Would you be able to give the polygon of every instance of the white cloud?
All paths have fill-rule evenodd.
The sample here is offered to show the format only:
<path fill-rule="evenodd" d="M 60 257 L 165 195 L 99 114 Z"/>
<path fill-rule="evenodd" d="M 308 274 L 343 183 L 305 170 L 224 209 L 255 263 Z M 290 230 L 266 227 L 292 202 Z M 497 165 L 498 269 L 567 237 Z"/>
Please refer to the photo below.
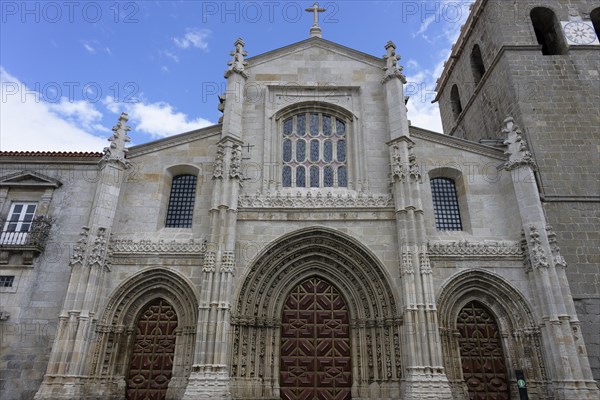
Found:
<path fill-rule="evenodd" d="M 203 118 L 190 119 L 187 115 L 181 112 L 177 112 L 174 107 L 165 102 L 147 103 L 142 101 L 135 103 L 130 103 L 122 104 L 116 103 L 114 98 L 107 96 L 104 101 L 108 110 L 116 114 L 124 111 L 128 113 L 131 123 L 135 125 L 134 130 L 140 132 L 146 133 L 155 138 L 160 138 L 190 131 L 213 125 L 213 123 Z"/>
<path fill-rule="evenodd" d="M 83 43 L 83 45 L 86 51 L 91 54 L 95 54 L 96 52 L 96 50 L 91 44 L 87 43 Z"/>
<path fill-rule="evenodd" d="M 64 98 L 58 103 L 49 103 L 41 100 L 41 96 L 34 96 L 34 92 L 16 78 L 11 75 L 0 66 L 1 95 L 0 110 L 0 149 L 4 151 L 8 150 L 19 151 L 101 151 L 107 144 L 106 139 L 95 136 L 90 131 L 107 129 L 98 125 L 102 115 L 92 104 L 82 102 L 68 103 Z"/>
<path fill-rule="evenodd" d="M 180 60 L 178 56 L 173 53 L 169 51 L 164 51 L 164 55 L 173 60 L 174 62 L 179 63 Z"/>
<path fill-rule="evenodd" d="M 447 54 L 440 55 L 440 61 L 435 65 L 433 69 L 426 69 L 418 68 L 418 64 L 414 69 L 417 71 L 411 75 L 407 75 L 407 83 L 405 86 L 405 94 L 411 96 L 407 105 L 408 111 L 408 117 L 412 125 L 437 132 L 442 133 L 442 126 L 438 103 L 431 103 L 435 96 L 436 81 L 442 71 L 444 59 L 447 59 Z"/>
<path fill-rule="evenodd" d="M 208 49 L 208 41 L 207 41 L 211 34 L 211 31 L 207 29 L 188 29 L 184 36 L 180 38 L 173 38 L 175 45 L 180 48 L 185 49 L 191 47 L 195 47 L 207 51 Z"/>

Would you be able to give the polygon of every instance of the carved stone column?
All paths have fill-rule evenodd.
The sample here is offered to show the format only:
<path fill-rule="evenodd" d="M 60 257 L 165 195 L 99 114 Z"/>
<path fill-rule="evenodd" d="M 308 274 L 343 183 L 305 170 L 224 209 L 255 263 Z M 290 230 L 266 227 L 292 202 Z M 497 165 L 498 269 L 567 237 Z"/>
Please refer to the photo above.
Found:
<path fill-rule="evenodd" d="M 210 236 L 203 268 L 203 279 L 199 312 L 195 360 L 189 382 L 183 399 L 202 399 L 231 398 L 230 378 L 228 360 L 228 349 L 230 330 L 230 316 L 233 276 L 235 269 L 235 245 L 238 197 L 243 181 L 241 165 L 242 157 L 241 149 L 243 100 L 241 96 L 246 78 L 244 57 L 248 54 L 243 50 L 244 43 L 242 39 L 237 39 L 225 77 L 227 81 L 227 94 L 222 98 L 219 110 L 223 110 L 222 130 L 221 139 L 217 145 L 217 153 L 214 165 Z"/>
<path fill-rule="evenodd" d="M 441 350 L 441 343 L 432 277 L 432 272 L 427 250 L 421 195 L 421 172 L 413 152 L 414 142 L 410 139 L 403 87 L 406 80 L 396 62 L 401 58 L 395 54 L 396 46 L 390 40 L 385 47 L 387 52 L 384 58 L 386 62 L 385 73 L 382 82 L 384 88 L 391 142 L 387 142 L 390 148 L 391 178 L 392 191 L 395 201 L 399 249 L 399 273 L 402 291 L 404 324 L 402 329 L 403 347 L 402 399 L 446 399 L 451 397 L 450 388 L 444 371 Z"/>
<path fill-rule="evenodd" d="M 566 266 L 564 259 L 560 254 L 554 233 L 548 227 L 536 184 L 534 172 L 537 167 L 519 128 L 509 116 L 504 122 L 503 133 L 508 136 L 505 142 L 508 148 L 509 161 L 502 167 L 511 173 L 519 211 L 523 226 L 527 256 L 526 268 L 538 308 L 543 316 L 540 322 L 544 346 L 549 360 L 551 379 L 554 383 L 554 391 L 557 399 L 597 399 L 599 395 L 598 389 L 592 376 L 573 301 L 564 270 Z"/>
<path fill-rule="evenodd" d="M 128 115 L 123 112 L 113 130 L 114 134 L 109 140 L 111 145 L 104 149 L 104 155 L 100 162 L 100 179 L 96 188 L 95 196 L 87 226 L 83 227 L 77 244 L 70 262 L 72 269 L 66 296 L 59 319 L 58 328 L 44 380 L 35 398 L 40 399 L 71 399 L 83 396 L 86 379 L 86 372 L 91 356 L 91 346 L 94 342 L 99 305 L 106 293 L 106 286 L 110 268 L 108 242 L 116 211 L 120 192 L 126 170 L 130 165 L 125 156 L 127 150 L 124 145 L 130 140 L 126 133 L 131 129 L 126 124 Z"/>

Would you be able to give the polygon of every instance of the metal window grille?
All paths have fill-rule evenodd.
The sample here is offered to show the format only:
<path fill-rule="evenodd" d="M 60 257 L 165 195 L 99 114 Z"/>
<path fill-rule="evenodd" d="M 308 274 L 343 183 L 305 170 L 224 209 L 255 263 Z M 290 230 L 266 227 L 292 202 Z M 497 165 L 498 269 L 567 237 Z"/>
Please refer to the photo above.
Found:
<path fill-rule="evenodd" d="M 166 227 L 183 228 L 190 228 L 192 224 L 196 187 L 197 177 L 193 175 L 180 175 L 173 178 L 166 218 Z"/>
<path fill-rule="evenodd" d="M 431 180 L 432 196 L 435 216 L 436 228 L 440 230 L 458 231 L 462 230 L 462 226 L 457 194 L 455 184 L 453 180 L 448 178 L 435 178 Z"/>

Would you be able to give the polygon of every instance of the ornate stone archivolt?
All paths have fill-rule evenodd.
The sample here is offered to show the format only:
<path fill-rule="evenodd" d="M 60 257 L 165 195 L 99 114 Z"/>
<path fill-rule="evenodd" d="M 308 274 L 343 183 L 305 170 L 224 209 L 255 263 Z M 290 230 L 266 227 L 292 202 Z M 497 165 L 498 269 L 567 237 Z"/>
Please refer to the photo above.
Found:
<path fill-rule="evenodd" d="M 173 306 L 179 322 L 176 331 L 177 339 L 174 357 L 173 374 L 169 387 L 168 398 L 181 398 L 185 389 L 192 363 L 198 312 L 198 295 L 189 281 L 174 271 L 163 268 L 152 268 L 143 270 L 132 276 L 116 288 L 95 328 L 95 345 L 93 349 L 92 360 L 88 373 L 98 384 L 97 391 L 107 398 L 112 395 L 124 397 L 125 379 L 133 342 L 135 338 L 135 325 L 140 313 L 150 301 L 161 298 Z"/>
<path fill-rule="evenodd" d="M 356 241 L 338 232 L 323 228 L 308 228 L 288 235 L 266 249 L 249 268 L 238 290 L 232 313 L 232 377 L 234 381 L 234 398 L 256 397 L 263 398 L 277 397 L 281 316 L 284 302 L 291 289 L 310 277 L 318 277 L 329 282 L 344 296 L 350 314 L 353 373 L 353 386 L 360 398 L 381 398 L 392 397 L 399 392 L 399 381 L 401 377 L 400 330 L 401 320 L 394 293 L 387 274 L 374 255 Z"/>
<path fill-rule="evenodd" d="M 463 306 L 472 301 L 476 301 L 487 307 L 494 316 L 501 332 L 508 373 L 511 383 L 511 393 L 518 398 L 514 369 L 523 369 L 527 378 L 529 395 L 535 398 L 548 398 L 547 390 L 549 383 L 542 350 L 542 336 L 533 316 L 530 306 L 521 294 L 499 275 L 480 270 L 469 270 L 455 274 L 443 285 L 437 302 L 445 370 L 455 399 L 470 398 L 463 377 L 459 344 L 460 335 L 457 329 L 458 315 Z"/>

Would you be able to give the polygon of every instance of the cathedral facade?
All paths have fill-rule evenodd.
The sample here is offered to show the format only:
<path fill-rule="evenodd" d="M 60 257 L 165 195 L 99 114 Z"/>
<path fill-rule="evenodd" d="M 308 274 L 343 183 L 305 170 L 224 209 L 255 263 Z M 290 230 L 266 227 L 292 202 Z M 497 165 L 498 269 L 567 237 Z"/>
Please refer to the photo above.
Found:
<path fill-rule="evenodd" d="M 555 118 L 544 114 L 546 94 L 532 104 L 510 99 L 525 72 L 497 84 L 521 65 L 564 65 L 564 85 L 582 85 L 592 103 L 598 104 L 598 12 L 590 1 L 533 3 L 514 28 L 492 36 L 486 26 L 499 3 L 477 1 L 437 87 L 445 135 L 409 125 L 402 71 L 394 42 L 382 43 L 386 55 L 375 57 L 323 39 L 316 17 L 308 39 L 248 59 L 243 39 L 236 40 L 225 75 L 228 90 L 220 98 L 221 122 L 213 126 L 128 148 L 128 114 L 122 114 L 103 153 L 2 153 L 0 184 L 0 215 L 3 219 L 0 243 L 0 327 L 3 335 L 0 359 L 1 399 L 273 399 L 515 399 L 526 392 L 531 399 L 598 399 L 597 373 L 598 280 L 597 233 L 598 192 L 591 164 L 571 172 L 585 182 L 569 185 L 550 161 L 553 143 L 542 135 L 572 135 L 550 123 Z M 576 118 L 583 149 L 594 159 L 592 144 L 597 139 L 598 111 L 581 106 Z M 588 42 L 576 43 L 567 23 L 595 32 Z M 568 234 L 575 230 L 587 234 L 592 243 L 570 243 Z M 480 80 L 468 90 L 464 84 L 473 76 Z M 590 218 L 581 229 L 573 226 L 579 218 Z M 562 54 L 551 54 L 557 38 Z M 560 158 L 570 159 L 568 148 Z"/>

